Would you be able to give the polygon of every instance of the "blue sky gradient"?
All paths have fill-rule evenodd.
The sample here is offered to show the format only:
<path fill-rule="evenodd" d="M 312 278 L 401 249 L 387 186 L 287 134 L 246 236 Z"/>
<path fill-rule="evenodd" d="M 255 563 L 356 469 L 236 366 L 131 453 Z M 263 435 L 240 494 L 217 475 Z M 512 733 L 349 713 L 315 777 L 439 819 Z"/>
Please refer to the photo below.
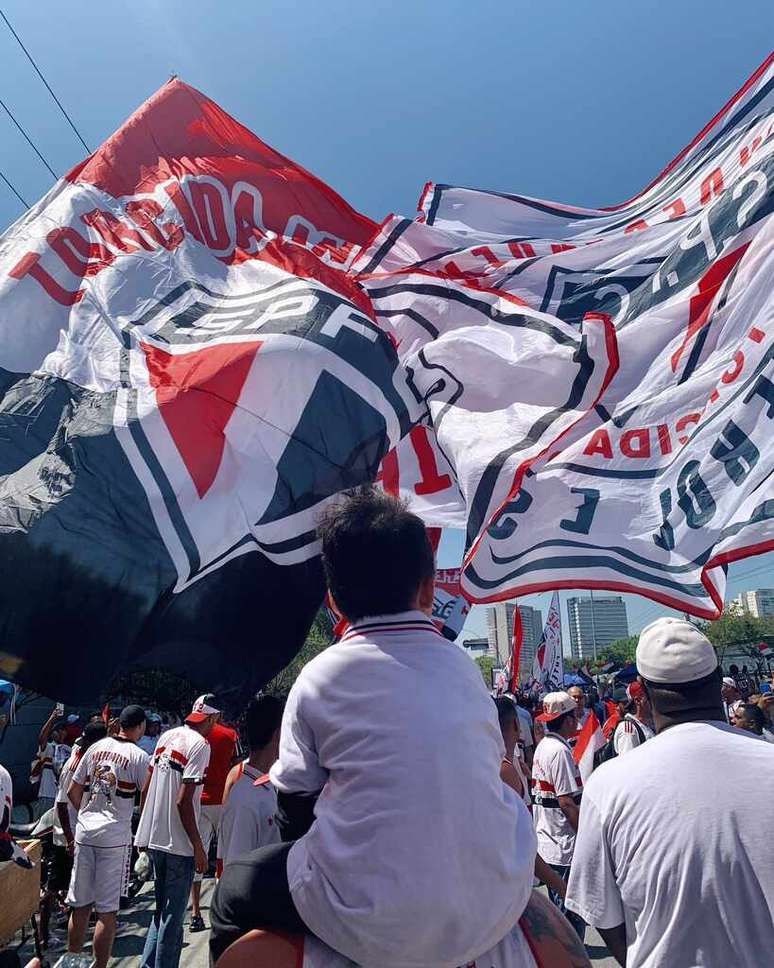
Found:
<path fill-rule="evenodd" d="M 358 3 L 347 0 L 278 0 L 211 2 L 171 0 L 54 3 L 6 0 L 2 7 L 93 149 L 174 72 L 210 96 L 267 142 L 322 177 L 362 211 L 378 221 L 391 212 L 412 215 L 425 180 L 522 193 L 580 205 L 611 205 L 637 193 L 693 136 L 768 55 L 774 31 L 773 0 L 682 0 L 678 3 L 557 0 L 542 3 L 380 0 Z M 58 175 L 82 160 L 83 149 L 7 29 L 0 22 L 0 93 Z M 0 169 L 30 203 L 38 199 L 53 183 L 50 175 L 0 109 Z M 774 555 L 732 566 L 729 591 L 774 584 Z M 626 595 L 632 632 L 664 611 L 662 606 Z M 0 228 L 22 214 L 20 202 L 0 183 Z M 462 550 L 461 535 L 446 535 L 442 545 L 441 564 L 457 564 Z M 484 609 L 473 610 L 466 635 L 484 630 Z M 545 611 L 548 595 L 527 598 Z"/>

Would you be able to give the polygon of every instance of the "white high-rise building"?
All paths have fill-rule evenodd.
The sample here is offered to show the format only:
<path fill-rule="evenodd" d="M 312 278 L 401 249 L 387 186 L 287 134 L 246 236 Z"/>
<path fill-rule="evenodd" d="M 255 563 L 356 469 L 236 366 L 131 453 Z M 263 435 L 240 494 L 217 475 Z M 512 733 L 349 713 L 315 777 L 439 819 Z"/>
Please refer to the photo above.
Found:
<path fill-rule="evenodd" d="M 612 642 L 629 635 L 628 622 L 625 603 L 620 596 L 592 596 L 587 597 L 572 597 L 567 600 L 567 613 L 572 657 L 578 660 L 593 659 L 595 644 L 597 653 Z"/>
<path fill-rule="evenodd" d="M 741 613 L 756 618 L 763 618 L 774 617 L 774 588 L 742 591 L 732 602 Z"/>
<path fill-rule="evenodd" d="M 512 602 L 499 602 L 487 609 L 487 635 L 489 646 L 489 653 L 499 665 L 504 666 L 508 662 L 511 652 L 514 610 L 517 606 Z M 534 655 L 542 634 L 543 626 L 542 611 L 522 604 L 519 608 L 521 615 L 523 639 L 519 671 L 523 677 L 531 672 Z"/>

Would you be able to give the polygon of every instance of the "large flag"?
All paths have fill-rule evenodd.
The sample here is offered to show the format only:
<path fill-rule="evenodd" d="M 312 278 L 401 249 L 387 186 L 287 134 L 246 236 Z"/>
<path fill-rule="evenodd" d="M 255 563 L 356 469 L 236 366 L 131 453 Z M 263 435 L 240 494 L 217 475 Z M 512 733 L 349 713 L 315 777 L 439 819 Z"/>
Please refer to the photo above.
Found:
<path fill-rule="evenodd" d="M 422 197 L 418 219 L 390 218 L 354 264 L 384 326 L 392 326 L 401 358 L 427 403 L 432 445 L 456 478 L 468 534 L 463 590 L 474 604 L 559 588 L 603 588 L 637 593 L 708 619 L 721 613 L 727 563 L 774 548 L 774 221 L 774 54 L 674 161 L 639 196 L 611 208 L 590 209 L 520 196 L 430 184 Z M 448 515 L 454 489 L 439 490 Z"/>
<path fill-rule="evenodd" d="M 117 669 L 141 663 L 182 672 L 203 688 L 247 693 L 264 684 L 298 649 L 324 593 L 314 526 L 320 510 L 345 488 L 378 478 L 386 489 L 407 496 L 429 525 L 467 528 L 460 592 L 471 602 L 489 602 L 568 586 L 636 592 L 700 617 L 721 613 L 727 562 L 774 548 L 774 191 L 774 58 L 770 58 L 663 173 L 637 197 L 612 208 L 589 209 L 500 193 L 429 184 L 415 220 L 390 218 L 378 227 L 305 170 L 268 147 L 198 92 L 176 80 L 164 86 L 99 150 L 62 180 L 0 239 L 0 675 L 70 701 L 91 699 Z M 539 647 L 541 680 L 561 686 L 561 647 L 549 634 Z"/>
<path fill-rule="evenodd" d="M 173 79 L 139 109 L 101 148 L 52 188 L 0 241 L 0 674 L 70 702 L 92 700 L 115 671 L 139 663 L 178 671 L 206 690 L 252 692 L 294 656 L 324 595 L 314 525 L 319 510 L 340 490 L 375 478 L 382 458 L 413 426 L 422 411 L 389 338 L 374 323 L 369 302 L 346 269 L 376 227 L 319 180 L 266 145 L 193 88 Z"/>
<path fill-rule="evenodd" d="M 534 656 L 532 678 L 545 692 L 564 689 L 564 668 L 562 644 L 559 593 L 555 591 L 552 597 L 542 635 Z"/>

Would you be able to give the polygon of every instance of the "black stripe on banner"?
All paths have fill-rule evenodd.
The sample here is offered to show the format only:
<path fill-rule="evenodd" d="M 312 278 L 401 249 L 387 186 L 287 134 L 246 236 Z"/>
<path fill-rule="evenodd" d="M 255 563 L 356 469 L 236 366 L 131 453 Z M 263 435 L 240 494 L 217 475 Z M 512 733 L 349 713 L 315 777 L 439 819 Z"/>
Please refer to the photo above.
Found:
<path fill-rule="evenodd" d="M 412 220 L 408 219 L 402 219 L 393 229 L 385 239 L 365 268 L 359 271 L 358 274 L 367 274 L 373 271 L 382 261 L 387 253 L 392 247 L 403 232 L 412 224 Z"/>
<path fill-rule="evenodd" d="M 641 584 L 651 586 L 655 585 L 670 589 L 685 597 L 704 598 L 708 595 L 702 583 L 688 584 L 672 580 L 666 577 L 652 574 L 630 566 L 606 555 L 589 555 L 566 557 L 560 555 L 550 558 L 540 559 L 526 564 L 494 579 L 481 579 L 472 563 L 465 570 L 466 576 L 470 577 L 481 589 L 492 589 L 532 572 L 545 571 L 557 571 L 566 573 L 582 569 L 606 569 L 626 577 L 637 580 Z"/>
<path fill-rule="evenodd" d="M 130 799 L 134 799 L 137 790 L 131 791 L 124 791 L 120 789 L 116 789 L 116 796 L 121 798 Z"/>
<path fill-rule="evenodd" d="M 514 194 L 477 189 L 466 186 L 460 186 L 438 185 L 431 207 L 432 218 L 434 219 L 441 200 L 441 191 L 453 190 L 474 192 L 478 195 L 484 195 L 516 202 L 533 209 L 544 213 L 578 221 L 591 220 L 599 218 L 597 214 L 580 213 L 552 205 L 548 203 Z M 432 224 L 430 220 L 430 214 L 428 214 L 428 224 Z"/>
<path fill-rule="evenodd" d="M 425 317 L 414 309 L 406 308 L 407 309 L 389 310 L 384 310 L 376 309 L 377 316 L 388 318 L 405 316 L 411 319 L 427 332 L 433 339 L 437 338 L 440 334 L 439 330 Z"/>
<path fill-rule="evenodd" d="M 191 576 L 201 568 L 201 561 L 198 549 L 178 504 L 175 494 L 164 471 L 143 430 L 137 409 L 137 390 L 129 390 L 127 396 L 127 426 L 140 453 L 161 492 L 167 512 L 188 559 Z"/>
<path fill-rule="evenodd" d="M 184 770 L 184 766 L 178 762 L 171 758 L 170 758 L 168 762 L 169 768 L 181 774 L 182 774 Z"/>
<path fill-rule="evenodd" d="M 566 548 L 581 549 L 591 553 L 603 551 L 618 555 L 643 566 L 652 568 L 657 571 L 679 574 L 688 572 L 704 565 L 710 556 L 710 552 L 706 551 L 697 558 L 683 565 L 671 565 L 659 563 L 619 546 L 606 546 L 592 545 L 572 539 L 556 539 L 540 542 L 516 554 L 507 557 L 499 556 L 491 552 L 492 561 L 496 564 L 501 566 L 510 564 L 540 549 L 547 548 Z"/>
<path fill-rule="evenodd" d="M 577 345 L 579 338 L 565 333 L 546 320 L 538 319 L 519 312 L 505 313 L 497 309 L 495 305 L 474 297 L 467 292 L 445 286 L 428 283 L 400 283 L 371 291 L 371 297 L 375 304 L 380 300 L 389 296 L 407 293 L 430 296 L 459 303 L 480 313 L 494 322 L 517 328 L 524 328 L 545 334 L 554 340 L 559 345 Z M 495 293 L 493 301 L 500 295 Z M 503 294 L 502 298 L 507 298 L 507 294 Z"/>
<path fill-rule="evenodd" d="M 228 301 L 246 301 L 252 299 L 263 299 L 267 293 L 271 293 L 298 282 L 300 277 L 293 276 L 257 290 L 243 293 L 236 293 L 215 291 L 194 280 L 189 280 L 177 286 L 159 300 L 137 320 L 133 320 L 129 325 L 141 327 L 151 320 L 166 308 L 175 303 L 181 295 L 189 291 L 201 292 L 214 299 Z M 300 280 L 306 282 L 309 280 Z"/>
<path fill-rule="evenodd" d="M 426 217 L 426 224 L 433 225 L 441 199 L 442 193 L 453 186 L 438 184 L 434 185 L 432 200 Z"/>

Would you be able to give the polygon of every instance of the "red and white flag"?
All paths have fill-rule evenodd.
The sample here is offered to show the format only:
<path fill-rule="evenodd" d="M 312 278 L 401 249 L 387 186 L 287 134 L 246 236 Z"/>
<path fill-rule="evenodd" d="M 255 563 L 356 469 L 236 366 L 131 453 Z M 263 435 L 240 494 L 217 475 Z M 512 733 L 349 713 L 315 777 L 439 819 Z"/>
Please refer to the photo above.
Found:
<path fill-rule="evenodd" d="M 517 606 L 514 610 L 511 646 L 511 654 L 508 666 L 508 688 L 511 693 L 516 693 L 519 683 L 520 659 L 523 641 L 523 626 L 519 607 Z"/>
<path fill-rule="evenodd" d="M 579 734 L 573 752 L 573 756 L 579 769 L 584 784 L 594 769 L 594 757 L 596 752 L 604 746 L 605 740 L 601 726 L 593 710 L 590 710 L 585 724 Z"/>
<path fill-rule="evenodd" d="M 564 678 L 564 671 L 561 632 L 561 622 L 558 592 L 554 592 L 541 639 L 535 654 L 532 675 L 533 680 L 541 685 L 546 692 L 563 688 Z"/>

